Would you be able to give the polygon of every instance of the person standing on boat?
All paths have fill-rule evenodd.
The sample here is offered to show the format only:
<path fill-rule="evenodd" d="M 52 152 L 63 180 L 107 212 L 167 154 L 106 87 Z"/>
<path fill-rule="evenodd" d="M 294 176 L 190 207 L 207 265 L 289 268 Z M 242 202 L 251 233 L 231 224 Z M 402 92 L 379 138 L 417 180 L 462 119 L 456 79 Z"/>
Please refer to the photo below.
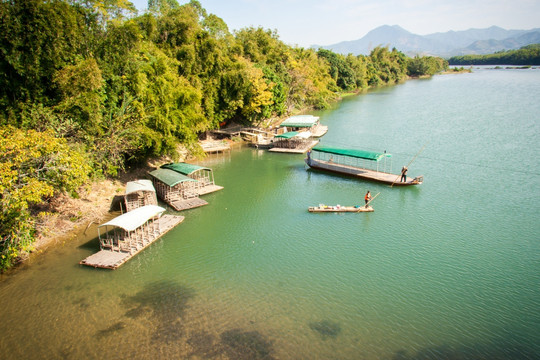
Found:
<path fill-rule="evenodd" d="M 408 168 L 405 166 L 404 165 L 401 171 L 401 182 L 405 182 L 407 181 L 407 177 L 406 175 Z"/>
<path fill-rule="evenodd" d="M 367 209 L 367 206 L 370 200 L 372 199 L 370 191 L 368 190 L 366 194 L 365 195 L 365 206 Z"/>

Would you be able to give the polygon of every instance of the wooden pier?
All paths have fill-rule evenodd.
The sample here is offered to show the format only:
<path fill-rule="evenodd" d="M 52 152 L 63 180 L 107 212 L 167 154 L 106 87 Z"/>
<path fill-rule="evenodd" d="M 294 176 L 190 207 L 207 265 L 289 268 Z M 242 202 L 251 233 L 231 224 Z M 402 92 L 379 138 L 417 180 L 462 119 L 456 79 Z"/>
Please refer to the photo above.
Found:
<path fill-rule="evenodd" d="M 166 233 L 184 220 L 184 216 L 164 215 L 153 221 L 155 228 L 160 229 L 152 234 L 147 234 L 139 239 L 134 247 L 130 247 L 129 251 L 123 250 L 120 247 L 108 249 L 103 249 L 81 261 L 80 264 L 97 268 L 112 269 L 116 269 L 153 243 Z"/>
<path fill-rule="evenodd" d="M 232 150 L 231 149 L 231 147 L 228 142 L 221 140 L 205 140 L 199 142 L 202 148 L 205 153 L 218 153 L 228 151 Z"/>

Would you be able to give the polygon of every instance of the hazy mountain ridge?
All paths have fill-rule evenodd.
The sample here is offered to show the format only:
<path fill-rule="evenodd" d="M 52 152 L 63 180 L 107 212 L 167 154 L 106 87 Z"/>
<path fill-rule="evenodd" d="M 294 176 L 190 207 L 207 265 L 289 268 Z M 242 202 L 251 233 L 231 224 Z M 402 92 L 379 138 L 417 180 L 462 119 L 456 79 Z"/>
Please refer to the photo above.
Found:
<path fill-rule="evenodd" d="M 371 31 L 359 40 L 347 41 L 325 46 L 313 45 L 312 48 L 321 48 L 331 50 L 337 53 L 357 55 L 361 54 L 368 55 L 372 49 L 379 45 L 393 47 L 411 56 L 418 54 L 423 55 L 432 55 L 446 57 L 469 54 L 488 54 L 503 50 L 511 50 L 535 43 L 540 43 L 540 28 L 528 30 L 508 30 L 495 26 L 484 29 L 472 29 L 461 31 L 452 31 L 423 35 L 414 34 L 397 25 L 383 25 Z"/>

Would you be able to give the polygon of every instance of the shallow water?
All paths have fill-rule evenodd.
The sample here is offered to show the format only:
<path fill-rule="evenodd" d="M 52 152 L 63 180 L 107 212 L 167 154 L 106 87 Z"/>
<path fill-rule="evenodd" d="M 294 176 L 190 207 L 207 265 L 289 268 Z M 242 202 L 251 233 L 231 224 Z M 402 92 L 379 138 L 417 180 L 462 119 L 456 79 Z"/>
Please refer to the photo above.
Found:
<path fill-rule="evenodd" d="M 78 266 L 79 261 L 97 250 L 98 244 L 92 232 L 50 250 L 0 282 L 0 350 L 3 358 L 113 358 L 350 359 L 530 359 L 540 358 L 540 247 L 539 198 L 540 70 L 476 70 L 471 74 L 437 76 L 428 80 L 416 80 L 346 99 L 331 110 L 316 113 L 330 130 L 321 140 L 322 144 L 393 153 L 394 172 L 410 161 L 425 144 L 425 148 L 410 166 L 410 176 L 424 175 L 425 181 L 420 187 L 398 188 L 307 170 L 302 155 L 275 154 L 247 148 L 209 158 L 203 163 L 213 168 L 217 183 L 226 189 L 204 197 L 210 205 L 183 212 L 187 220 L 115 272 Z M 373 203 L 374 213 L 311 214 L 306 207 L 321 204 L 360 205 L 367 190 L 379 195 Z"/>

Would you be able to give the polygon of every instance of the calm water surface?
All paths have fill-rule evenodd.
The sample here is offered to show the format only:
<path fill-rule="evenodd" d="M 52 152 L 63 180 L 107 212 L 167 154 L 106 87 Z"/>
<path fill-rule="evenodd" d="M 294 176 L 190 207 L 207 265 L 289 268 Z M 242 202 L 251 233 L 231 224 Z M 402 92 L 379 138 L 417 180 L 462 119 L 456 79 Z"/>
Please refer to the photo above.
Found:
<path fill-rule="evenodd" d="M 131 359 L 178 358 L 207 359 L 536 359 L 540 357 L 540 180 L 540 70 L 476 70 L 471 74 L 437 76 L 428 80 L 416 80 L 344 100 L 334 109 L 317 113 L 330 130 L 321 140 L 323 144 L 393 153 L 394 172 L 410 161 L 425 144 L 425 149 L 410 166 L 410 175 L 425 175 L 425 184 L 412 188 L 398 188 L 307 170 L 302 155 L 284 155 L 246 148 L 207 159 L 203 164 L 213 167 L 217 182 L 226 189 L 204 197 L 210 205 L 181 213 L 187 220 L 115 272 L 82 267 L 78 262 L 98 249 L 98 241 L 89 233 L 46 252 L 0 282 L 0 351 L 3 359 L 43 358 L 92 359 L 102 358 Z M 375 213 L 308 214 L 307 206 L 322 204 L 360 205 L 367 190 L 380 194 L 373 203 Z"/>

